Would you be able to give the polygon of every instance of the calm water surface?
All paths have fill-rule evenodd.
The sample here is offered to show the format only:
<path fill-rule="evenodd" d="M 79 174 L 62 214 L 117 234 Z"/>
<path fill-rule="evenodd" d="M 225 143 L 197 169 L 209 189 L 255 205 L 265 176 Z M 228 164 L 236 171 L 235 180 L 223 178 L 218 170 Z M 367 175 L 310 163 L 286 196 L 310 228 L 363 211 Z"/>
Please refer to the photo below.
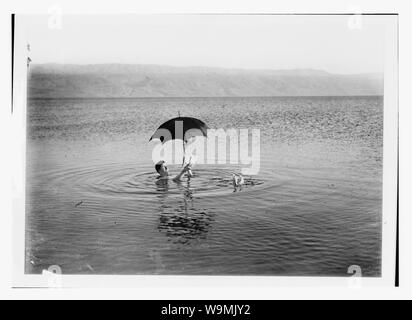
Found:
<path fill-rule="evenodd" d="M 360 265 L 365 276 L 379 276 L 381 272 L 382 133 L 383 129 L 383 101 L 381 97 L 296 98 L 189 98 L 137 99 L 30 100 L 28 112 L 28 137 L 26 247 L 26 273 L 38 273 L 52 265 L 59 265 L 65 274 L 157 274 L 346 276 L 349 265 Z M 190 181 L 164 183 L 157 181 L 151 158 L 153 145 L 147 142 L 156 128 L 165 121 L 177 115 L 179 110 L 182 115 L 200 118 L 213 128 L 259 128 L 261 132 L 261 170 L 257 176 L 246 177 L 246 184 L 240 192 L 234 192 L 230 174 L 241 169 L 233 165 L 197 165 L 194 170 L 195 177 Z M 175 173 L 180 167 L 176 165 L 170 167 Z"/>

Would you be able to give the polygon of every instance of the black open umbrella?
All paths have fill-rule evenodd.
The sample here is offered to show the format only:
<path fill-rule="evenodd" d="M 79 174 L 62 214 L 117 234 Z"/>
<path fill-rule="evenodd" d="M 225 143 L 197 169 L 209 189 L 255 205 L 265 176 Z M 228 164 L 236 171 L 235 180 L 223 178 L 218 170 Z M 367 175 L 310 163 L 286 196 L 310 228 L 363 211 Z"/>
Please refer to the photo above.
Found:
<path fill-rule="evenodd" d="M 189 138 L 196 136 L 202 136 L 207 137 L 207 131 L 209 128 L 204 122 L 198 119 L 190 117 L 180 117 L 171 119 L 161 125 L 152 136 L 149 141 L 153 139 L 159 139 L 163 143 L 164 143 L 170 140 L 175 140 L 180 139 L 183 143 L 183 150 L 185 150 L 185 144 Z M 183 164 L 185 159 L 183 156 Z"/>

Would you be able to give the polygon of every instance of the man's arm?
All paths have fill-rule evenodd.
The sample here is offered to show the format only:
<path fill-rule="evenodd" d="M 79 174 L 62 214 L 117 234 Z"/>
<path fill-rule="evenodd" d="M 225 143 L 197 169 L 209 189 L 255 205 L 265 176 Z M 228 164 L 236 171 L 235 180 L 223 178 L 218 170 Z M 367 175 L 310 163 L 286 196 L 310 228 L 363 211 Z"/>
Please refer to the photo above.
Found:
<path fill-rule="evenodd" d="M 190 170 L 190 164 L 187 164 L 177 176 L 173 178 L 173 181 L 181 181 L 181 179 L 185 173 L 189 170 Z"/>

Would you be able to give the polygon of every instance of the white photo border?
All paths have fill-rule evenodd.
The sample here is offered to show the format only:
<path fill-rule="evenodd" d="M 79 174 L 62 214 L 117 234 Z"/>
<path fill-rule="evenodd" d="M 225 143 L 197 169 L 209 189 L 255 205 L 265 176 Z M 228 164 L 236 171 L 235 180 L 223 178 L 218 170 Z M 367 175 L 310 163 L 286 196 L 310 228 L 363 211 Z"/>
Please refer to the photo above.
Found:
<path fill-rule="evenodd" d="M 393 287 L 395 283 L 396 239 L 397 212 L 398 158 L 398 21 L 398 15 L 379 15 L 379 22 L 386 26 L 385 41 L 384 134 L 382 228 L 382 278 L 363 278 L 354 282 L 352 278 L 318 277 L 287 277 L 267 276 L 261 277 L 239 276 L 139 276 L 102 276 L 98 275 L 82 276 L 62 275 L 61 282 L 63 288 L 149 288 L 166 287 L 172 289 L 178 287 L 230 287 L 237 288 L 260 287 L 264 288 L 277 287 L 349 287 L 353 286 L 370 287 Z M 13 278 L 12 285 L 16 288 L 45 288 L 50 287 L 50 277 L 41 275 L 28 275 L 24 273 L 25 259 L 25 192 L 26 142 L 27 63 L 26 48 L 27 44 L 25 30 L 30 27 L 25 24 L 24 15 L 16 15 L 14 51 L 14 102 L 12 120 L 12 125 L 14 141 L 13 156 L 13 201 L 12 205 L 13 223 L 12 231 L 13 235 Z M 363 16 L 366 20 L 377 16 L 369 15 Z"/>

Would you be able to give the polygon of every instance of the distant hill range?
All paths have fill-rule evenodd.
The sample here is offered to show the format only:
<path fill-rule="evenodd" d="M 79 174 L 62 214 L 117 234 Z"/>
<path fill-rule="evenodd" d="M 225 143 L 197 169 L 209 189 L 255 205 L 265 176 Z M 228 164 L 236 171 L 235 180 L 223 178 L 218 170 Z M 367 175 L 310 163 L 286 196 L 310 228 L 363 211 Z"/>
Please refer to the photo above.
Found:
<path fill-rule="evenodd" d="M 154 97 L 209 97 L 266 96 L 346 96 L 369 95 L 383 95 L 383 75 L 375 74 L 339 75 L 316 70 L 252 70 L 199 67 L 177 67 L 150 65 L 127 65 L 117 64 L 83 65 L 41 64 L 30 66 L 29 81 L 29 96 L 33 98 L 103 98 Z"/>

